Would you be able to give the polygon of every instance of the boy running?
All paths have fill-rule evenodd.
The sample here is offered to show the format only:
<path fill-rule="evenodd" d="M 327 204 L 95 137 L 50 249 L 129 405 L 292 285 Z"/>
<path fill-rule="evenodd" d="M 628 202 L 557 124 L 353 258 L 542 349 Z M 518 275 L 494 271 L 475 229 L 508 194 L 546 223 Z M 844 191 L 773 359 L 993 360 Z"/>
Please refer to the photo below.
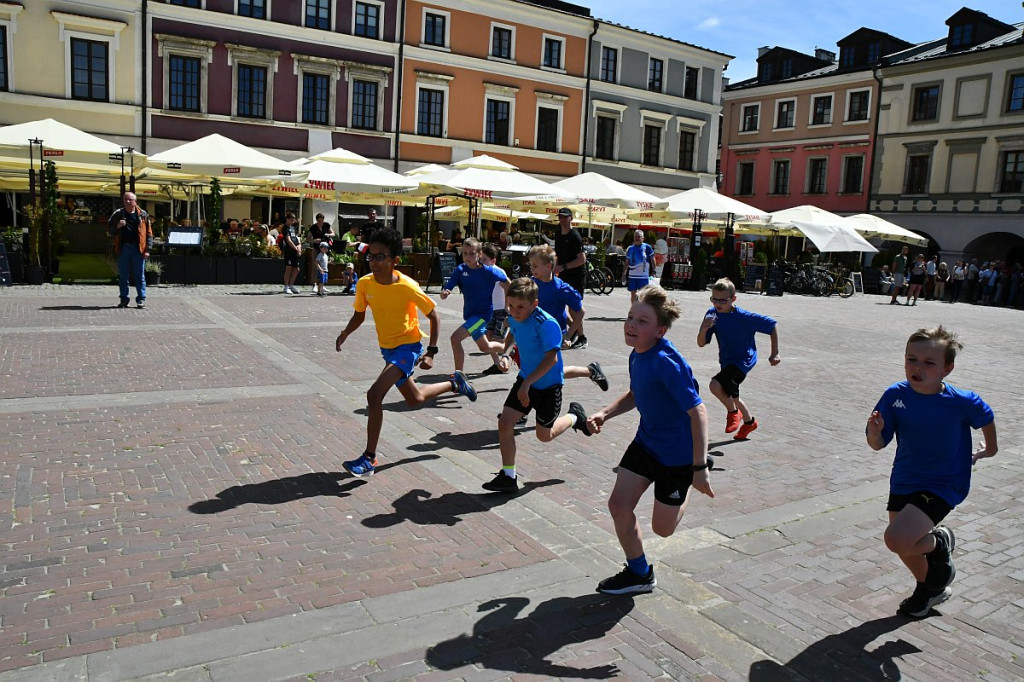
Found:
<path fill-rule="evenodd" d="M 635 510 L 646 490 L 653 484 L 655 501 L 652 517 L 652 530 L 661 537 L 671 537 L 681 520 L 689 499 L 689 487 L 714 498 L 708 475 L 712 460 L 707 455 L 707 414 L 690 366 L 671 342 L 663 337 L 680 314 L 679 304 L 668 298 L 663 288 L 652 285 L 639 290 L 624 324 L 625 344 L 633 349 L 629 357 L 630 389 L 607 406 L 591 416 L 588 425 L 590 431 L 600 433 L 605 421 L 636 408 L 641 416 L 636 435 L 620 461 L 614 487 L 608 502 L 619 542 L 626 556 L 626 566 L 621 572 L 600 582 L 596 590 L 608 594 L 650 593 L 656 585 L 654 570 L 644 553 L 640 528 Z"/>
<path fill-rule="evenodd" d="M 506 398 L 498 425 L 502 468 L 491 481 L 482 485 L 486 491 L 513 493 L 519 490 L 515 463 L 516 451 L 514 427 L 519 419 L 529 413 L 532 408 L 536 410 L 536 437 L 542 442 L 550 442 L 570 428 L 581 431 L 588 437 L 587 418 L 580 403 L 570 403 L 567 415 L 559 417 L 562 402 L 563 368 L 561 353 L 562 333 L 558 323 L 539 307 L 537 285 L 533 280 L 523 277 L 513 281 L 506 294 L 506 304 L 509 314 L 510 331 L 519 349 L 520 371 Z M 502 368 L 506 371 L 511 367 L 511 358 L 503 354 L 500 360 Z"/>
<path fill-rule="evenodd" d="M 496 282 L 492 291 L 492 304 L 493 312 L 486 328 L 487 341 L 503 343 L 508 331 L 508 325 L 507 321 L 508 315 L 505 305 L 506 290 L 507 286 L 500 282 Z M 480 248 L 480 262 L 485 266 L 493 266 L 498 267 L 498 260 L 499 252 L 496 246 L 490 243 L 485 243 Z M 483 374 L 499 374 L 503 371 L 496 364 L 484 370 Z"/>
<path fill-rule="evenodd" d="M 866 422 L 866 442 L 876 451 L 886 447 L 895 435 L 897 444 L 890 481 L 890 494 L 888 500 L 889 524 L 884 535 L 887 548 L 897 554 L 913 575 L 917 585 L 911 596 L 901 602 L 897 613 L 914 618 L 925 618 L 934 606 L 947 600 L 951 594 L 950 586 L 956 574 L 952 559 L 955 539 L 951 529 L 939 524 L 968 494 L 973 466 L 980 458 L 993 457 L 998 450 L 994 416 L 990 407 L 974 392 L 956 388 L 942 381 L 953 369 L 956 355 L 963 345 L 942 326 L 931 329 L 920 329 L 910 336 L 905 349 L 905 380 L 887 388 Z M 981 429 L 985 445 L 972 453 L 971 429 Z"/>
<path fill-rule="evenodd" d="M 377 463 L 377 448 L 383 421 L 383 400 L 392 385 L 396 386 L 409 406 L 416 406 L 450 391 L 476 401 L 476 392 L 461 371 L 456 371 L 448 381 L 420 386 L 411 378 L 417 363 L 424 370 L 432 369 L 439 332 L 440 319 L 433 302 L 420 288 L 414 280 L 394 270 L 401 250 L 401 238 L 393 228 L 379 228 L 370 235 L 366 258 L 371 275 L 358 279 L 353 307 L 355 311 L 347 326 L 336 338 L 336 351 L 340 352 L 344 342 L 364 321 L 367 307 L 373 307 L 379 345 L 386 365 L 367 393 L 368 414 L 366 448 L 360 458 L 342 463 L 346 469 L 356 477 L 372 476 Z M 429 344 L 423 355 L 417 309 L 427 317 L 430 323 Z"/>
<path fill-rule="evenodd" d="M 709 344 L 713 335 L 718 340 L 721 371 L 712 378 L 709 387 L 713 395 L 721 401 L 727 410 L 726 433 L 736 432 L 734 440 L 745 440 L 759 425 L 739 395 L 739 387 L 757 362 L 757 352 L 755 342 L 755 332 L 769 334 L 771 339 L 770 365 L 775 366 L 782 362 L 779 354 L 777 324 L 774 319 L 742 309 L 734 305 L 736 298 L 735 285 L 727 278 L 722 278 L 713 285 L 711 299 L 713 306 L 707 312 L 697 334 L 697 346 L 702 347 Z"/>
<path fill-rule="evenodd" d="M 451 339 L 455 369 L 460 372 L 464 369 L 465 354 L 461 343 L 468 337 L 472 337 L 481 351 L 490 354 L 494 365 L 498 364 L 498 355 L 505 348 L 501 342 L 489 340 L 486 335 L 487 327 L 493 312 L 492 295 L 495 284 L 507 290 L 508 278 L 502 269 L 492 265 L 483 265 L 480 261 L 480 242 L 474 238 L 467 238 L 462 244 L 463 263 L 457 266 L 443 287 L 440 296 L 444 301 L 456 286 L 460 288 L 464 298 L 463 311 L 464 324 L 453 332 Z"/>

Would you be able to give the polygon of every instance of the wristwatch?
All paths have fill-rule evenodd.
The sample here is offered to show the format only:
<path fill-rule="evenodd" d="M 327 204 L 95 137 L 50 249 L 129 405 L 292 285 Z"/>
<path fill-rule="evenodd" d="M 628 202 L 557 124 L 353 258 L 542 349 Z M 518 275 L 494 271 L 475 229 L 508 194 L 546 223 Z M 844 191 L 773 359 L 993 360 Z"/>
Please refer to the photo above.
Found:
<path fill-rule="evenodd" d="M 713 457 L 707 454 L 705 464 L 697 465 L 691 465 L 691 471 L 698 471 L 706 469 L 710 471 L 714 468 L 715 461 Z"/>
<path fill-rule="evenodd" d="M 438 353 L 440 349 L 436 346 L 428 346 L 426 350 L 426 355 L 432 357 Z"/>

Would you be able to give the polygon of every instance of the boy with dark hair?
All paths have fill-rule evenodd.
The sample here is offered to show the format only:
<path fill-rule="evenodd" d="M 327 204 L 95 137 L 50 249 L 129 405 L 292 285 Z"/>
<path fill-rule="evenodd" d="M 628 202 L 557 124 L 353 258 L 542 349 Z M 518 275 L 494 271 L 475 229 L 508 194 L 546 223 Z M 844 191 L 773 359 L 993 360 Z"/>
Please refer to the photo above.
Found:
<path fill-rule="evenodd" d="M 370 476 L 375 472 L 377 461 L 377 448 L 383 421 L 383 401 L 392 386 L 396 386 L 408 405 L 413 407 L 450 391 L 476 401 L 476 392 L 461 371 L 456 371 L 450 380 L 420 386 L 412 378 L 416 365 L 425 370 L 432 369 L 439 334 L 440 320 L 433 301 L 425 294 L 414 280 L 394 270 L 402 251 L 401 238 L 393 228 L 379 228 L 370 237 L 366 256 L 371 276 L 358 279 L 353 307 L 355 311 L 347 326 L 336 339 L 336 351 L 340 352 L 344 341 L 364 322 L 366 309 L 372 305 L 380 350 L 386 365 L 367 393 L 368 414 L 366 448 L 360 458 L 342 463 L 355 477 Z M 430 324 L 429 345 L 423 354 L 417 309 L 427 317 Z"/>

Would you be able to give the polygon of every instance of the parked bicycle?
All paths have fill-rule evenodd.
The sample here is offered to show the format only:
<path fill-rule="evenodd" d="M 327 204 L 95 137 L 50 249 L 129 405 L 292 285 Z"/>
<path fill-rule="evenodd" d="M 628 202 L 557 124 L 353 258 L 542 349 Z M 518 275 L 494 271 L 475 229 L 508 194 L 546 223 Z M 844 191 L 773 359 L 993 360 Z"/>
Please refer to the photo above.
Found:
<path fill-rule="evenodd" d="M 586 286 L 595 294 L 610 294 L 615 285 L 615 279 L 612 272 L 609 268 L 596 266 L 591 260 L 587 260 Z"/>

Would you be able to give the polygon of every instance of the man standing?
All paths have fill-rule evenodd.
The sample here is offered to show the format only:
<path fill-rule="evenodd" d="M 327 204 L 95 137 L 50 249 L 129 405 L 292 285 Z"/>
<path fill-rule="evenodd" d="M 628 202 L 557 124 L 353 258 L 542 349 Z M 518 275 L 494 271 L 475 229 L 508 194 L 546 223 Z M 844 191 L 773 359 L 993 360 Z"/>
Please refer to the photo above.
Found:
<path fill-rule="evenodd" d="M 906 272 L 909 250 L 908 246 L 904 245 L 900 254 L 895 257 L 891 267 L 893 279 L 892 297 L 889 305 L 898 305 L 897 298 L 905 282 Z"/>
<path fill-rule="evenodd" d="M 153 234 L 148 214 L 138 207 L 135 194 L 127 191 L 123 196 L 123 207 L 113 212 L 108 221 L 108 232 L 114 239 L 114 251 L 117 258 L 119 277 L 120 308 L 127 308 L 129 304 L 129 277 L 134 279 L 137 293 L 136 300 L 138 309 L 145 308 L 146 288 L 144 268 L 145 260 L 149 257 L 153 242 Z"/>
<path fill-rule="evenodd" d="M 300 267 L 301 245 L 296 218 L 293 212 L 287 212 L 280 247 L 285 264 L 283 283 L 284 284 L 283 293 L 300 294 L 294 285 L 297 279 Z"/>
<path fill-rule="evenodd" d="M 655 268 L 654 249 L 644 241 L 645 234 L 642 230 L 637 229 L 634 233 L 634 243 L 626 250 L 626 256 L 628 267 L 628 286 L 631 296 L 631 303 L 636 303 L 638 291 L 651 283 L 651 274 Z"/>
<path fill-rule="evenodd" d="M 585 288 L 586 258 L 581 235 L 572 226 L 573 213 L 571 209 L 564 207 L 558 210 L 559 231 L 555 236 L 554 245 L 557 262 L 553 273 L 572 287 L 583 297 Z M 571 341 L 570 349 L 582 349 L 587 347 L 587 340 L 581 324 L 576 338 Z"/>

